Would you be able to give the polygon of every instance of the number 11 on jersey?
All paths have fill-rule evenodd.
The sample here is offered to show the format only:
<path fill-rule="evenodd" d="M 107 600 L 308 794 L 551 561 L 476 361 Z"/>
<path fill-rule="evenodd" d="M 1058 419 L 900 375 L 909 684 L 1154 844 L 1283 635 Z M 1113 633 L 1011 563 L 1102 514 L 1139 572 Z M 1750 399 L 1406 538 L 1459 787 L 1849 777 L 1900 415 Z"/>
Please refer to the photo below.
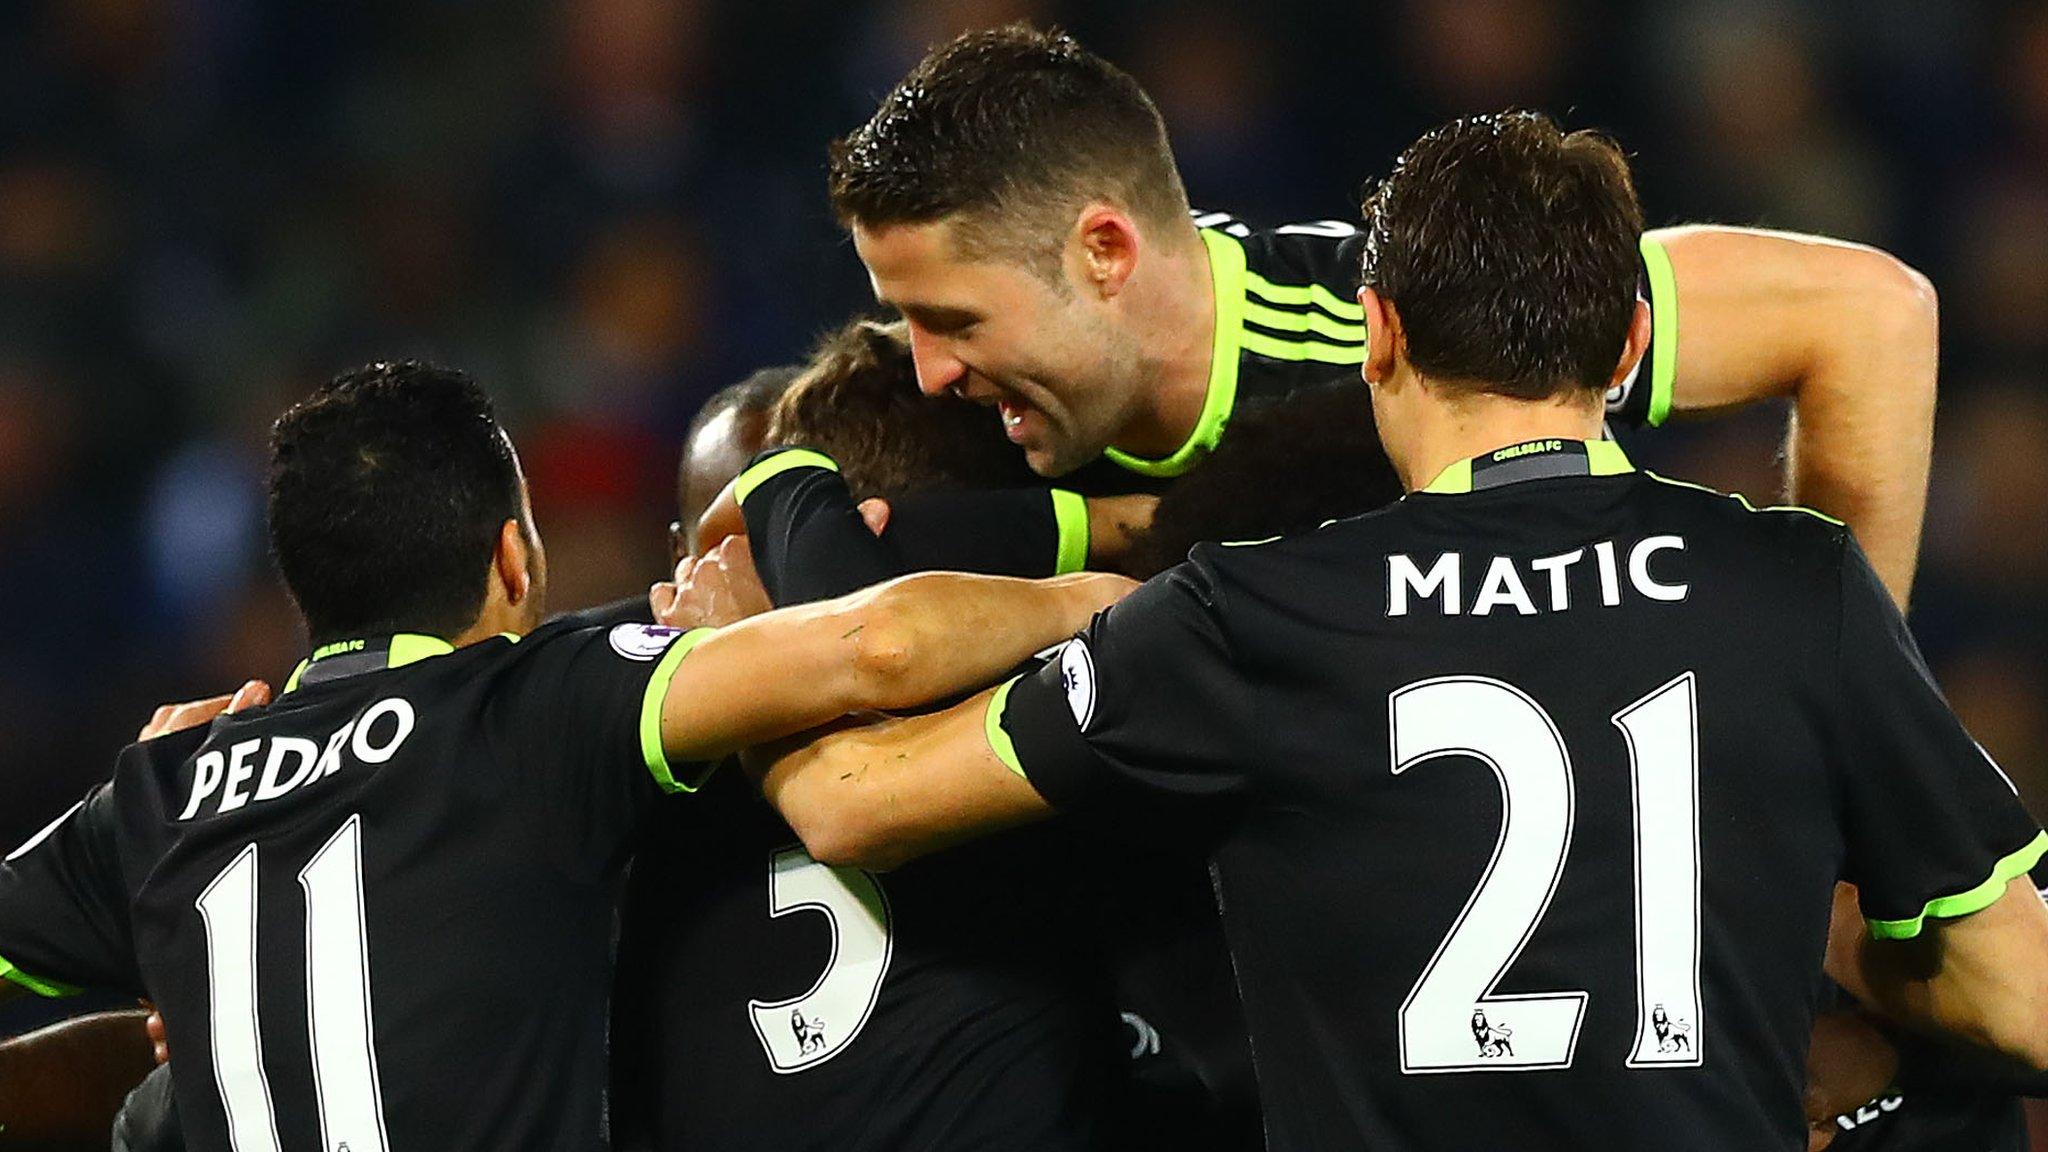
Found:
<path fill-rule="evenodd" d="M 1397 776 L 1435 759 L 1463 755 L 1491 768 L 1502 794 L 1501 825 L 1492 858 L 1472 895 L 1403 1003 L 1398 1020 L 1404 1073 L 1528 1070 L 1571 1066 L 1589 993 L 1581 990 L 1501 995 L 1494 990 L 1526 946 L 1550 904 L 1568 856 L 1576 817 L 1576 784 L 1569 750 L 1548 712 L 1517 687 L 1488 677 L 1458 676 L 1421 681 L 1393 692 L 1388 700 L 1392 771 Z M 1697 1066 L 1701 1063 L 1699 869 L 1695 677 L 1688 671 L 1612 716 L 1628 745 L 1633 817 L 1637 1024 L 1629 1067 Z"/>

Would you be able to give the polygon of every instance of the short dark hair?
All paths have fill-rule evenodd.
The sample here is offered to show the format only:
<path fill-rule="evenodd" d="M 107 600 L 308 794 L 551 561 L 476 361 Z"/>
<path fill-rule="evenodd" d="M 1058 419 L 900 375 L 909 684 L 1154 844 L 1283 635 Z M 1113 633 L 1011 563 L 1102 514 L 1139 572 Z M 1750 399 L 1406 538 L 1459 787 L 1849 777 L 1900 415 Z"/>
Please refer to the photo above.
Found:
<path fill-rule="evenodd" d="M 1533 112 L 1515 111 L 1457 120 L 1428 132 L 1408 148 L 1364 203 L 1368 232 L 1362 279 L 1398 309 L 1411 362 L 1427 374 L 1522 399 L 1540 399 L 1571 391 L 1605 391 L 1617 364 L 1631 323 L 1643 221 L 1626 158 L 1612 139 L 1592 131 L 1563 132 L 1549 117 Z"/>
<path fill-rule="evenodd" d="M 485 596 L 485 577 L 502 524 L 510 518 L 525 524 L 519 468 L 487 393 L 465 373 L 415 361 L 373 364 L 340 374 L 280 416 L 272 429 L 267 520 L 273 557 L 316 642 L 404 631 L 449 636 L 474 624 Z"/>
<path fill-rule="evenodd" d="M 758 369 L 743 379 L 714 393 L 704 401 L 689 425 L 684 440 L 685 445 L 692 444 L 711 422 L 727 411 L 737 411 L 746 415 L 769 414 L 802 369 L 800 365 L 778 365 Z"/>
<path fill-rule="evenodd" d="M 1183 561 L 1196 543 L 1229 540 L 1250 540 L 1311 530 L 1327 521 L 1372 512 L 1401 492 L 1400 482 L 1382 447 L 1372 413 L 1370 393 L 1361 381 L 1311 389 L 1236 415 L 1217 449 L 1163 494 L 1148 526 L 1136 534 L 1129 574 L 1146 578 Z"/>
<path fill-rule="evenodd" d="M 1057 255 L 1065 213 L 1094 196 L 1112 200 L 1149 224 L 1164 225 L 1187 218 L 1188 205 L 1159 111 L 1135 79 L 1057 30 L 1043 31 L 1021 23 L 966 33 L 934 49 L 887 95 L 868 122 L 830 147 L 830 200 L 842 223 L 869 226 L 928 223 L 961 214 L 971 225 L 960 238 L 973 253 L 1032 249 L 1037 256 Z"/>
<path fill-rule="evenodd" d="M 920 395 L 904 324 L 857 320 L 828 333 L 779 402 L 770 421 L 768 444 L 812 447 L 834 457 L 850 490 L 859 498 L 900 495 L 907 492 L 1020 486 L 1039 483 L 1021 454 L 1008 440 L 991 410 L 951 394 L 928 398 Z"/>

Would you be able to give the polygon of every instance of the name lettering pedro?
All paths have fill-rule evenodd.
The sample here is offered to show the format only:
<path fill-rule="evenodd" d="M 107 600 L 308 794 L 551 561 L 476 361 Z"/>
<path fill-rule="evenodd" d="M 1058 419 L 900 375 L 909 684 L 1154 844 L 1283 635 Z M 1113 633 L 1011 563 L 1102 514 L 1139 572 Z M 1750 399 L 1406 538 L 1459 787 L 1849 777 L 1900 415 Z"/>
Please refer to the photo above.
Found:
<path fill-rule="evenodd" d="M 191 793 L 179 820 L 191 820 L 208 798 L 216 801 L 209 815 L 220 815 L 252 804 L 274 800 L 334 774 L 343 766 L 345 756 L 358 763 L 380 764 L 389 760 L 417 726 L 413 705 L 399 697 L 381 699 L 328 735 L 323 743 L 301 736 L 274 736 L 240 741 L 223 749 L 212 749 L 196 758 Z"/>
<path fill-rule="evenodd" d="M 1545 610 L 1564 612 L 1596 595 L 1601 606 L 1618 607 L 1626 591 L 1653 601 L 1678 602 L 1687 598 L 1689 584 L 1660 581 L 1651 568 L 1655 560 L 1669 578 L 1674 557 L 1658 558 L 1665 553 L 1682 553 L 1687 545 L 1680 535 L 1651 536 L 1625 547 L 1609 539 L 1559 555 L 1527 560 L 1493 555 L 1478 578 L 1476 592 L 1467 600 L 1470 576 L 1478 575 L 1479 560 L 1452 551 L 1440 554 L 1425 568 L 1407 553 L 1387 556 L 1386 616 L 1397 617 L 1428 606 L 1443 615 L 1485 616 L 1509 611 L 1526 616 Z"/>

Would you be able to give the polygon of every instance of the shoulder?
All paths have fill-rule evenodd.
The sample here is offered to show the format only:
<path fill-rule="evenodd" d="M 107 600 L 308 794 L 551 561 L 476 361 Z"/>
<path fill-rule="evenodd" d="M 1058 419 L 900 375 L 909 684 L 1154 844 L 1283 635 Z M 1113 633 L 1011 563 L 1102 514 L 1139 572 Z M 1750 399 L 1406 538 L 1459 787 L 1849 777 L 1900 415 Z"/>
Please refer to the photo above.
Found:
<path fill-rule="evenodd" d="M 1704 526 L 1720 526 L 1738 534 L 1781 541 L 1791 545 L 1838 553 L 1853 537 L 1845 522 L 1811 508 L 1798 505 L 1760 505 L 1739 493 L 1728 493 L 1700 484 L 1644 470 L 1639 473 L 1647 497 L 1663 503 L 1675 513 L 1698 521 Z"/>
<path fill-rule="evenodd" d="M 1309 303 L 1305 293 L 1288 294 L 1283 289 L 1319 287 L 1335 299 L 1339 319 L 1352 320 L 1365 234 L 1355 223 L 1334 219 L 1295 222 L 1261 230 L 1226 212 L 1196 212 L 1194 217 L 1197 227 L 1234 241 L 1244 254 L 1249 289 L 1255 290 L 1268 285 L 1282 289 L 1282 299 L 1266 301 L 1280 304 Z"/>

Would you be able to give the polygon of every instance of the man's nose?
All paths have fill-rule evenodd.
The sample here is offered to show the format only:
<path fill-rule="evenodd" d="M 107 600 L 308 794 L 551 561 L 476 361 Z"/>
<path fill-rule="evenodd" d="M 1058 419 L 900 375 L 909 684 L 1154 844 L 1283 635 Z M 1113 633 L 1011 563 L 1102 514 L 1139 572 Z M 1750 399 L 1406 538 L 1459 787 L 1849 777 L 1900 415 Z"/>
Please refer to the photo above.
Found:
<path fill-rule="evenodd" d="M 924 331 L 914 324 L 910 326 L 910 342 L 914 368 L 920 391 L 927 396 L 935 397 L 945 394 L 961 382 L 966 374 L 966 364 L 947 350 L 945 340 Z"/>

